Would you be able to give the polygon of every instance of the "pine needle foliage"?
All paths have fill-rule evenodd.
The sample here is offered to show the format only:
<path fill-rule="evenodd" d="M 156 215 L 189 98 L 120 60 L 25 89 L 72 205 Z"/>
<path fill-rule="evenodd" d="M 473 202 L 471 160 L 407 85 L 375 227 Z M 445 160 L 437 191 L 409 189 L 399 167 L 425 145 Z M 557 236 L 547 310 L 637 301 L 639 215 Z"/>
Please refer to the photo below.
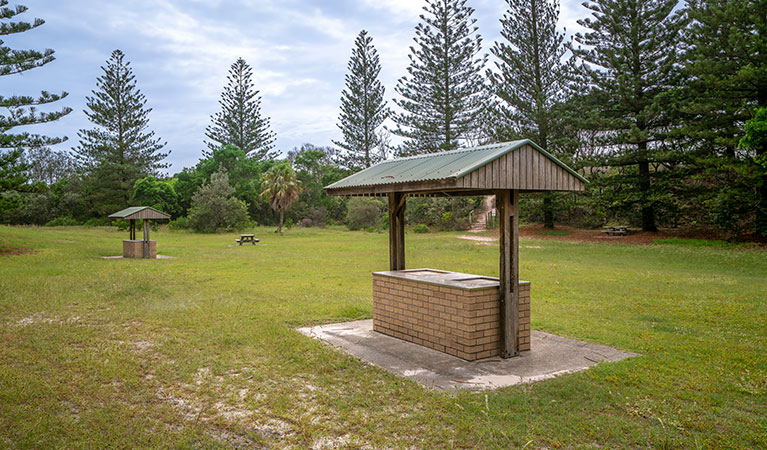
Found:
<path fill-rule="evenodd" d="M 25 171 L 26 167 L 22 162 L 23 149 L 57 144 L 64 141 L 67 137 L 50 137 L 26 132 L 12 133 L 11 130 L 20 126 L 39 124 L 54 121 L 71 112 L 71 108 L 65 107 L 58 111 L 50 112 L 37 111 L 38 106 L 52 103 L 60 100 L 68 95 L 65 91 L 58 94 L 42 91 L 39 96 L 15 96 L 5 97 L 0 94 L 0 107 L 8 112 L 0 115 L 0 191 L 15 189 L 26 181 Z M 54 50 L 19 50 L 8 48 L 0 39 L 0 76 L 19 74 L 37 68 L 54 61 Z M 7 0 L 0 0 L 0 36 L 6 36 L 25 32 L 41 26 L 46 22 L 42 19 L 36 18 L 30 22 L 16 20 L 17 16 L 26 12 L 28 8 L 20 4 L 9 8 Z"/>
<path fill-rule="evenodd" d="M 501 40 L 494 43 L 491 52 L 496 58 L 496 71 L 488 70 L 487 75 L 491 91 L 499 99 L 497 109 L 501 119 L 500 128 L 511 131 L 510 136 L 502 136 L 503 141 L 520 135 L 529 138 L 554 154 L 561 157 L 565 150 L 561 144 L 562 114 L 561 106 L 571 94 L 571 82 L 574 66 L 571 59 L 565 59 L 565 35 L 557 30 L 559 15 L 559 0 L 527 0 L 521 1 L 507 0 L 508 9 L 501 20 Z M 554 221 L 551 193 L 544 196 L 544 224 L 548 227 L 553 227 Z"/>
<path fill-rule="evenodd" d="M 669 92 L 678 85 L 679 43 L 684 22 L 676 10 L 677 0 L 601 0 L 584 2 L 583 6 L 590 10 L 591 16 L 578 22 L 590 31 L 575 34 L 574 39 L 580 46 L 570 45 L 571 50 L 581 61 L 581 82 L 591 98 L 591 107 L 597 126 L 602 132 L 601 147 L 602 158 L 594 164 L 615 168 L 603 181 L 618 197 L 610 199 L 611 203 L 627 210 L 636 208 L 643 231 L 656 231 L 656 213 L 660 207 L 672 208 L 674 200 L 670 180 L 678 156 L 673 154 L 666 145 L 666 132 L 669 126 Z"/>
<path fill-rule="evenodd" d="M 207 145 L 210 151 L 217 149 L 225 145 L 232 145 L 245 151 L 248 156 L 260 160 L 271 159 L 275 156 L 272 152 L 275 140 L 275 135 L 270 129 L 270 118 L 262 117 L 261 106 L 261 98 L 252 81 L 252 69 L 242 58 L 238 58 L 231 66 L 227 78 L 228 82 L 223 91 L 219 103 L 222 109 L 211 117 L 212 123 L 206 129 Z"/>
<path fill-rule="evenodd" d="M 155 137 L 155 132 L 148 130 L 150 109 L 146 107 L 147 100 L 138 88 L 132 69 L 123 52 L 119 49 L 113 51 L 105 66 L 101 67 L 103 74 L 96 80 L 96 90 L 92 90 L 92 96 L 87 97 L 85 116 L 97 127 L 90 129 L 82 129 L 78 131 L 79 145 L 73 149 L 78 162 L 87 172 L 105 164 L 131 165 L 141 177 L 158 174 L 159 170 L 167 168 L 168 164 L 161 162 L 170 154 L 162 151 L 166 144 L 159 138 Z"/>
<path fill-rule="evenodd" d="M 391 114 L 384 99 L 385 89 L 378 78 L 381 68 L 379 56 L 366 30 L 362 30 L 356 39 L 348 65 L 349 72 L 346 76 L 346 89 L 342 90 L 341 107 L 338 126 L 342 133 L 343 141 L 332 141 L 344 150 L 343 165 L 354 170 L 369 167 L 383 159 L 381 153 L 375 154 L 375 150 L 382 142 L 377 130 Z"/>
<path fill-rule="evenodd" d="M 482 99 L 484 89 L 482 71 L 487 57 L 480 56 L 481 44 L 473 8 L 466 6 L 466 0 L 428 0 L 415 31 L 415 46 L 411 46 L 410 63 L 406 75 L 399 80 L 395 90 L 401 97 L 393 101 L 402 110 L 393 116 L 397 126 L 394 133 L 406 139 L 397 152 L 402 156 L 443 151 L 457 148 L 461 140 L 470 137 L 476 126 L 477 119 L 483 108 Z"/>

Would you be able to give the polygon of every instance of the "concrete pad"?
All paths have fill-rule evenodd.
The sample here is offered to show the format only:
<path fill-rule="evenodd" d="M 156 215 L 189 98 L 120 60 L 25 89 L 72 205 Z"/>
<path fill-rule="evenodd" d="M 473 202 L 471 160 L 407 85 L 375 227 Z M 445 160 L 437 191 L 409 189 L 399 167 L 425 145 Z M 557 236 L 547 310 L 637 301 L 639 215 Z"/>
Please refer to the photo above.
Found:
<path fill-rule="evenodd" d="M 533 330 L 531 340 L 532 350 L 510 359 L 490 358 L 471 362 L 434 350 L 373 331 L 372 319 L 297 329 L 304 335 L 322 340 L 342 349 L 354 356 L 393 373 L 416 381 L 427 387 L 445 390 L 472 389 L 493 389 L 552 378 L 563 374 L 581 371 L 602 362 L 619 361 L 639 354 L 619 350 L 609 347 L 570 339 L 547 333 Z"/>
<path fill-rule="evenodd" d="M 100 258 L 109 260 L 130 259 L 175 259 L 175 257 L 164 255 L 157 254 L 155 258 L 125 258 L 121 255 L 113 256 L 103 256 Z"/>

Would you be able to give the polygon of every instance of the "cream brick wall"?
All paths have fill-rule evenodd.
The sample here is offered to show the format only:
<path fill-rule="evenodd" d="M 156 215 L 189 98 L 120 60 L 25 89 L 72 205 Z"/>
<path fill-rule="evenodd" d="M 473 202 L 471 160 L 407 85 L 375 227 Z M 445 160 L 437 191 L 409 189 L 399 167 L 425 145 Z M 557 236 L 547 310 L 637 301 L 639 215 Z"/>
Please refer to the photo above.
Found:
<path fill-rule="evenodd" d="M 373 314 L 374 330 L 392 336 L 456 356 L 470 361 L 499 355 L 501 350 L 500 295 L 497 286 L 471 290 L 429 284 L 417 281 L 390 277 L 373 274 Z M 520 351 L 530 350 L 530 283 L 519 285 L 519 329 L 518 338 Z"/>

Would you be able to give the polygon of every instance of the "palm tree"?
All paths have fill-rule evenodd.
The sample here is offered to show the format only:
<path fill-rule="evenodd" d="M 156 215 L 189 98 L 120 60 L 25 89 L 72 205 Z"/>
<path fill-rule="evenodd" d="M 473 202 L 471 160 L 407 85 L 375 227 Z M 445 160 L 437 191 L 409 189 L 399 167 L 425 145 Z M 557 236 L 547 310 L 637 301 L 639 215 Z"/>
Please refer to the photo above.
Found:
<path fill-rule="evenodd" d="M 260 195 L 261 198 L 269 203 L 272 208 L 279 213 L 279 225 L 274 233 L 280 233 L 282 229 L 284 221 L 284 214 L 298 198 L 302 190 L 301 182 L 297 178 L 296 174 L 289 162 L 282 162 L 270 168 L 263 176 L 263 180 L 266 186 L 265 190 Z"/>

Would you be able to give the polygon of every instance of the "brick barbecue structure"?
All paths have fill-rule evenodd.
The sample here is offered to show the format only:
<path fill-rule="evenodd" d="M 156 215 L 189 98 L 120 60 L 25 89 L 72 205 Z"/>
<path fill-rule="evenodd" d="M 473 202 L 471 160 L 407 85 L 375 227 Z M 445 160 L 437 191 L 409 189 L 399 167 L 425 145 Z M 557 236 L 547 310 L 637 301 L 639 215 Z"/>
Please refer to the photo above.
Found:
<path fill-rule="evenodd" d="M 530 140 L 520 140 L 384 161 L 325 187 L 328 195 L 355 196 L 386 196 L 389 204 L 389 272 L 374 272 L 373 301 L 374 330 L 470 360 L 496 356 L 508 358 L 530 349 L 530 283 L 519 281 L 519 194 L 525 192 L 584 191 L 587 180 Z M 408 196 L 435 196 L 448 197 L 494 195 L 498 212 L 500 254 L 499 279 L 430 269 L 405 270 L 405 209 Z"/>
<path fill-rule="evenodd" d="M 427 269 L 387 272 L 377 272 L 373 274 L 373 330 L 471 361 L 498 355 L 501 351 L 502 339 L 499 280 L 494 278 Z M 517 337 L 520 351 L 530 351 L 530 282 L 519 281 L 519 325 Z"/>

